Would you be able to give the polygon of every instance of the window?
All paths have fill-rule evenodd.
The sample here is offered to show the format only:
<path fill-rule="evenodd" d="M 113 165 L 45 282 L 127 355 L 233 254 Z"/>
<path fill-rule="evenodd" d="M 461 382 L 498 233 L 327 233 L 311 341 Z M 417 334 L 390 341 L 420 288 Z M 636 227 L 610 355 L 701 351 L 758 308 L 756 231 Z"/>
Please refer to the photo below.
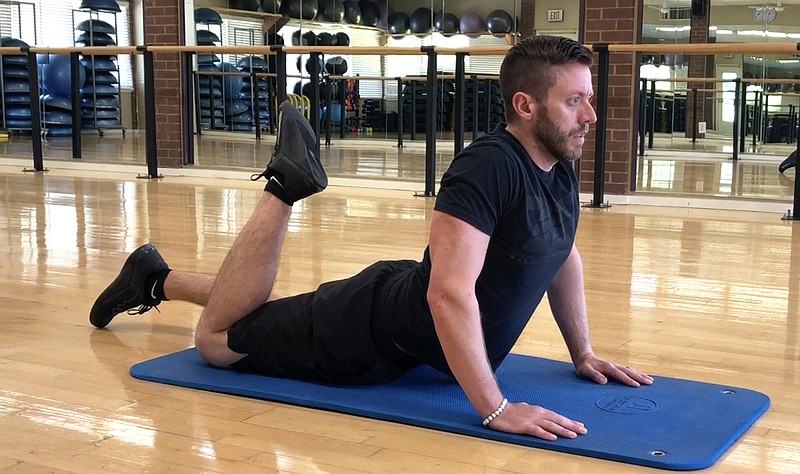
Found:
<path fill-rule="evenodd" d="M 0 35 L 19 38 L 31 45 L 46 47 L 73 46 L 80 32 L 75 31 L 75 26 L 82 21 L 89 18 L 90 12 L 78 10 L 81 1 L 75 0 L 0 0 Z M 117 1 L 122 11 L 116 15 L 103 12 L 92 12 L 93 18 L 108 22 L 116 27 L 116 41 L 119 46 L 131 46 L 131 38 L 129 20 L 129 3 L 125 1 Z M 133 89 L 132 73 L 132 56 L 121 54 L 118 58 L 120 86 L 124 89 Z"/>

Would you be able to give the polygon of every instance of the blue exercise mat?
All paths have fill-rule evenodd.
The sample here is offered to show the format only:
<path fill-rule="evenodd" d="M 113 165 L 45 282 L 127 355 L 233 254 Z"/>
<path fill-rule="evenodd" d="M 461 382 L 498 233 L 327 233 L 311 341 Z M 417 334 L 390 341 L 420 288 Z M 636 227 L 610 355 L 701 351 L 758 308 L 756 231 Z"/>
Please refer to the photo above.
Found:
<path fill-rule="evenodd" d="M 531 437 L 498 432 L 484 428 L 459 386 L 449 378 L 427 367 L 418 367 L 399 379 L 383 385 L 367 386 L 330 386 L 219 369 L 206 364 L 194 349 L 187 349 L 136 364 L 129 370 L 133 377 L 157 382 L 274 401 L 374 418 L 516 444 L 671 470 L 694 470 L 711 466 L 769 407 L 769 398 L 764 394 L 746 389 L 657 376 L 653 385 L 633 388 L 616 384 L 599 385 L 576 378 L 572 364 L 542 358 L 510 354 L 497 372 L 503 392 L 511 401 L 524 401 L 546 407 L 585 424 L 589 431 L 587 435 L 550 442 Z"/>

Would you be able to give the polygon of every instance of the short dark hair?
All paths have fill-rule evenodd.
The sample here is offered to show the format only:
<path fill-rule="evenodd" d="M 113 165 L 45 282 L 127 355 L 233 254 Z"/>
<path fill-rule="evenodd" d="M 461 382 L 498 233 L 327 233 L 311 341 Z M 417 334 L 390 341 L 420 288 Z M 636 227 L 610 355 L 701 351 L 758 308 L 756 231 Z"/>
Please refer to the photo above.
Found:
<path fill-rule="evenodd" d="M 517 117 L 511 102 L 515 93 L 522 92 L 530 94 L 535 100 L 540 102 L 546 99 L 550 89 L 555 83 L 556 79 L 551 66 L 562 65 L 572 63 L 578 63 L 591 66 L 592 62 L 592 54 L 590 50 L 577 41 L 565 37 L 541 35 L 527 37 L 510 48 L 506 54 L 501 67 L 499 80 L 501 93 L 505 104 L 505 115 L 508 122 Z"/>

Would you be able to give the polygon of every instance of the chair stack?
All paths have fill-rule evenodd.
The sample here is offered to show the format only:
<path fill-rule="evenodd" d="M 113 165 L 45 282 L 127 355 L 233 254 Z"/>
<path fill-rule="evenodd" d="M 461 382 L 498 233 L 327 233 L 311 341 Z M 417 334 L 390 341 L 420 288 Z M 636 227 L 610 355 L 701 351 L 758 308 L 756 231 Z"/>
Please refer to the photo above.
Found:
<path fill-rule="evenodd" d="M 32 128 L 30 104 L 30 94 L 28 74 L 28 60 L 26 55 L 3 55 L 0 61 L 0 90 L 2 94 L 2 100 L 0 100 L 0 128 L 11 130 L 28 130 Z M 0 45 L 7 47 L 28 47 L 27 43 L 18 39 L 6 37 L 0 39 Z"/>
<path fill-rule="evenodd" d="M 122 129 L 119 75 L 117 55 L 82 55 L 81 62 L 86 72 L 86 79 L 81 90 L 82 120 L 82 127 L 86 129 L 94 129 L 102 133 L 106 129 Z M 74 43 L 85 46 L 117 46 L 116 14 L 122 12 L 116 0 L 83 0 L 79 10 L 88 16 L 76 26 L 77 37 Z M 101 15 L 111 22 L 100 19 Z"/>

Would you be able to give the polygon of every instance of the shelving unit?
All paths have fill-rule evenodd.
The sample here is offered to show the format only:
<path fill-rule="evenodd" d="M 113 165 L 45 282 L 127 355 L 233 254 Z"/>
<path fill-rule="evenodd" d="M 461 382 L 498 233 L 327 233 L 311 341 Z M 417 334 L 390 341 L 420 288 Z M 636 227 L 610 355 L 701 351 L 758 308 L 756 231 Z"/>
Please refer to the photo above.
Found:
<path fill-rule="evenodd" d="M 222 76 L 212 74 L 221 72 L 220 66 L 221 58 L 215 54 L 198 54 L 196 58 L 197 64 L 196 84 L 198 98 L 198 115 L 199 129 L 225 129 L 225 104 L 222 91 L 223 81 Z M 221 42 L 221 32 L 222 24 L 221 20 L 206 20 L 196 21 L 196 41 L 199 46 L 214 46 Z M 212 28 L 218 30 L 213 32 Z"/>
<path fill-rule="evenodd" d="M 500 123 L 504 121 L 504 106 L 499 86 L 499 81 L 487 79 L 472 80 L 470 77 L 465 82 L 465 95 L 464 113 L 465 121 L 464 125 L 466 131 L 477 131 L 488 132 L 494 129 Z"/>
<path fill-rule="evenodd" d="M 109 129 L 120 130 L 125 137 L 125 130 L 122 124 L 122 108 L 118 61 L 116 55 L 85 55 L 80 59 L 87 75 L 81 91 L 82 117 L 82 128 L 97 130 L 101 136 Z M 76 33 L 75 44 L 85 46 L 116 46 L 118 42 L 117 11 L 82 8 L 72 11 L 73 27 Z"/>
<path fill-rule="evenodd" d="M 32 130 L 30 102 L 30 89 L 28 79 L 28 58 L 24 55 L 5 55 L 0 58 L 0 128 L 18 133 Z M 35 4 L 23 1 L 16 1 L 0 0 L 0 14 L 7 18 L 0 24 L 0 45 L 8 47 L 26 47 L 30 44 L 35 44 L 38 38 Z M 32 18 L 32 22 L 23 22 L 23 11 Z"/>
<path fill-rule="evenodd" d="M 259 126 L 263 129 L 267 128 L 270 124 L 269 101 L 270 93 L 269 82 L 267 78 L 261 77 L 255 77 L 255 83 L 250 76 L 249 76 L 244 78 L 240 98 L 247 103 L 250 111 L 250 125 L 256 126 L 255 119 L 256 115 L 255 111 L 258 110 Z M 240 58 L 236 66 L 243 72 L 259 74 L 268 72 L 268 66 L 267 61 L 262 57 L 254 56 Z"/>
<path fill-rule="evenodd" d="M 426 132 L 426 116 L 428 109 L 428 99 L 427 82 L 421 81 L 404 81 L 402 96 L 403 116 L 399 119 L 403 120 L 403 130 L 412 131 L 412 124 L 415 124 L 415 132 Z M 452 80 L 437 80 L 436 95 L 437 106 L 436 131 L 452 131 L 452 116 L 455 87 Z M 416 120 L 411 119 L 415 116 Z"/>

